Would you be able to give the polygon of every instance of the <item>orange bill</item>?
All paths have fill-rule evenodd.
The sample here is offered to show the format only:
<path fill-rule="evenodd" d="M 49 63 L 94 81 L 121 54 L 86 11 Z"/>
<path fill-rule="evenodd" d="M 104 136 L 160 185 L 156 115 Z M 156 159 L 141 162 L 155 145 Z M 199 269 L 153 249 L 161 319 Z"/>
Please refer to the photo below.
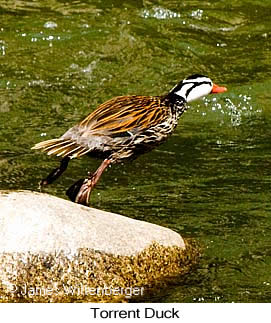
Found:
<path fill-rule="evenodd" d="M 222 87 L 218 85 L 214 84 L 213 83 L 213 87 L 211 93 L 222 93 L 227 91 L 227 88 L 226 87 Z"/>

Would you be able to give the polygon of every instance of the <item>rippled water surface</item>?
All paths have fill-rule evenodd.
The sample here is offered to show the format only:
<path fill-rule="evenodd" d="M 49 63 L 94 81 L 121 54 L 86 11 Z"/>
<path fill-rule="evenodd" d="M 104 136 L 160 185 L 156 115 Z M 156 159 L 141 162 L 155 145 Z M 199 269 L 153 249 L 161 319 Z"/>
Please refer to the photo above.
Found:
<path fill-rule="evenodd" d="M 270 1 L 148 1 L 21 1 L 0 1 L 0 189 L 24 189 L 37 190 L 37 182 L 58 164 L 58 159 L 29 149 L 37 142 L 59 136 L 105 100 L 117 95 L 133 94 L 154 95 L 164 94 L 177 82 L 186 76 L 196 73 L 206 74 L 219 84 L 227 86 L 229 91 L 221 96 L 211 96 L 193 104 L 183 116 L 173 136 L 156 150 L 124 165 L 116 165 L 107 171 L 92 196 L 92 206 L 166 226 L 187 237 L 194 237 L 202 244 L 204 252 L 198 267 L 182 281 L 150 301 L 175 302 L 271 302 L 271 208 L 270 204 L 271 70 L 271 5 Z M 97 168 L 99 161 L 86 158 L 72 161 L 66 174 L 46 190 L 51 194 L 65 198 L 65 190 L 76 180 Z"/>

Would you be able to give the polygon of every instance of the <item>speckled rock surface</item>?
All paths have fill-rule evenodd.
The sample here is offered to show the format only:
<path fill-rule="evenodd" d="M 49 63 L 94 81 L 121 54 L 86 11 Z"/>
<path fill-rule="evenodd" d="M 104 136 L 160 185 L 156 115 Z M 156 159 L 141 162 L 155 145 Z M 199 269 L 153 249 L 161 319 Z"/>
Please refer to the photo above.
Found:
<path fill-rule="evenodd" d="M 120 301 L 128 298 L 125 288 L 138 289 L 131 296 L 143 296 L 144 286 L 152 286 L 151 282 L 160 280 L 164 277 L 177 275 L 181 271 L 186 271 L 195 257 L 190 255 L 196 253 L 190 248 L 185 248 L 185 243 L 179 234 L 164 227 L 79 205 L 47 194 L 25 191 L 8 192 L 0 191 L 0 301 L 5 302 L 15 301 L 42 302 L 101 301 Z M 181 261 L 185 254 L 185 262 Z M 187 250 L 191 251 L 188 256 Z"/>

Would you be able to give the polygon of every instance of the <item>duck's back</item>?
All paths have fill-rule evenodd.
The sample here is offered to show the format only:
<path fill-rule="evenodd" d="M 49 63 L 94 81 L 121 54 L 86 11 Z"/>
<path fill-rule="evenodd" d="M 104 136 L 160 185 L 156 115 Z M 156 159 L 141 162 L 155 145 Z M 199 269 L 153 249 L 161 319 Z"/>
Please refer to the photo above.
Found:
<path fill-rule="evenodd" d="M 40 145 L 37 149 L 42 149 L 49 154 L 65 157 L 76 158 L 81 156 L 87 154 L 101 158 L 107 157 L 111 155 L 113 160 L 116 161 L 130 157 L 134 158 L 138 155 L 155 147 L 169 135 L 177 124 L 176 116 L 173 115 L 170 107 L 161 97 L 141 96 L 120 96 L 111 99 L 102 104 L 85 118 L 78 124 L 68 130 L 62 137 L 37 144 Z"/>

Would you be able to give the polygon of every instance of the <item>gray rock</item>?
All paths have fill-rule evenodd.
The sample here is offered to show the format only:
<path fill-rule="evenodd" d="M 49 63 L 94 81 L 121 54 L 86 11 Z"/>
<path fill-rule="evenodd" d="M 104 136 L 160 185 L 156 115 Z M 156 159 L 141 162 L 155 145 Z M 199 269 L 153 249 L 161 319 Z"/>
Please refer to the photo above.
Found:
<path fill-rule="evenodd" d="M 141 251 L 153 242 L 156 242 L 163 246 L 178 246 L 184 249 L 184 242 L 180 235 L 173 231 L 157 225 L 133 219 L 119 215 L 79 205 L 47 194 L 25 191 L 11 192 L 7 194 L 0 194 L 0 252 L 39 252 L 54 253 L 58 251 L 68 252 L 70 254 L 76 253 L 78 248 L 89 248 L 106 253 L 117 255 L 133 255 Z"/>
<path fill-rule="evenodd" d="M 179 258 L 185 250 L 185 244 L 180 235 L 173 231 L 157 225 L 129 218 L 119 215 L 83 206 L 46 194 L 27 191 L 17 191 L 9 192 L 1 191 L 0 196 L 0 298 L 3 302 L 16 301 L 56 302 L 63 301 L 104 301 L 108 295 L 101 294 L 87 295 L 82 288 L 101 288 L 101 286 L 110 286 L 116 288 L 150 285 L 150 281 L 163 277 L 167 269 L 173 271 L 175 275 L 180 265 Z M 82 290 L 75 295 L 66 292 L 69 287 L 73 289 L 80 285 Z M 110 295 L 109 300 L 123 299 L 121 293 L 114 295 Z M 145 268 L 151 272 L 148 276 Z"/>

